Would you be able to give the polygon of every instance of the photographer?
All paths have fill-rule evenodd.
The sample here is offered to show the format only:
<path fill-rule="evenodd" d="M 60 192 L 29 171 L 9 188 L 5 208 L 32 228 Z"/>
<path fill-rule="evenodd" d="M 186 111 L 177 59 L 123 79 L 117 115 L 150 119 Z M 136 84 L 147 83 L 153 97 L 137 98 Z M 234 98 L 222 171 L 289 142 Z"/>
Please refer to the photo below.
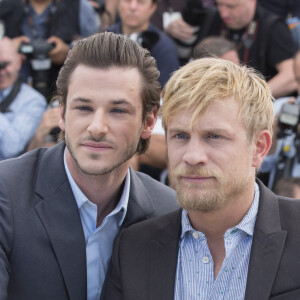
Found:
<path fill-rule="evenodd" d="M 43 96 L 26 84 L 22 83 L 18 78 L 18 74 L 21 64 L 21 60 L 20 56 L 16 51 L 12 41 L 9 38 L 5 37 L 0 40 L 0 160 L 15 157 L 24 152 L 26 146 L 34 134 L 46 107 L 46 102 Z"/>
<path fill-rule="evenodd" d="M 14 39 L 14 42 L 18 50 L 22 43 L 28 43 L 37 40 L 43 40 L 52 45 L 53 47 L 48 54 L 52 62 L 51 71 L 49 75 L 49 84 L 53 89 L 58 72 L 66 57 L 72 42 L 82 36 L 89 36 L 97 31 L 95 18 L 93 9 L 86 0 L 4 0 L 0 2 L 0 18 L 4 22 L 7 36 Z M 27 79 L 30 72 L 23 67 L 22 72 L 23 77 Z"/>
<path fill-rule="evenodd" d="M 41 147 L 51 147 L 57 144 L 58 139 L 58 135 L 60 131 L 59 125 L 59 121 L 60 111 L 58 102 L 54 101 L 49 104 L 47 109 L 43 115 L 42 119 L 37 129 L 33 138 L 28 145 L 27 150 L 28 151 Z"/>
<path fill-rule="evenodd" d="M 178 37 L 173 35 L 177 43 L 179 51 L 179 56 L 182 60 L 189 59 L 194 47 L 198 41 L 210 36 L 221 36 L 226 38 L 235 43 L 241 63 L 249 66 L 261 72 L 267 80 L 272 92 L 274 98 L 288 96 L 294 93 L 296 89 L 296 83 L 293 74 L 293 56 L 296 52 L 296 48 L 290 31 L 285 21 L 278 16 L 262 8 L 259 4 L 257 0 L 245 0 L 241 1 L 233 0 L 216 0 L 217 9 L 204 7 L 203 0 L 188 0 L 185 7 L 182 12 L 182 16 L 184 21 L 193 27 L 193 38 L 187 42 L 184 38 L 178 41 Z"/>
<path fill-rule="evenodd" d="M 156 59 L 158 69 L 160 73 L 159 81 L 162 87 L 163 87 L 169 78 L 172 72 L 179 68 L 179 64 L 174 43 L 171 38 L 150 23 L 150 19 L 157 7 L 157 0 L 147 0 L 143 1 L 131 0 L 119 0 L 118 9 L 121 21 L 108 28 L 107 30 L 117 34 L 121 33 L 136 41 L 150 51 L 151 55 Z"/>
<path fill-rule="evenodd" d="M 263 162 L 260 172 L 262 176 L 268 178 L 264 181 L 268 184 L 268 187 L 272 189 L 281 178 L 294 177 L 300 177 L 300 124 L 300 76 L 300 51 L 299 49 L 294 58 L 294 71 L 298 86 L 298 98 L 285 98 L 277 99 L 274 104 L 274 114 L 273 143 L 268 155 Z M 269 173 L 269 177 L 265 175 Z"/>

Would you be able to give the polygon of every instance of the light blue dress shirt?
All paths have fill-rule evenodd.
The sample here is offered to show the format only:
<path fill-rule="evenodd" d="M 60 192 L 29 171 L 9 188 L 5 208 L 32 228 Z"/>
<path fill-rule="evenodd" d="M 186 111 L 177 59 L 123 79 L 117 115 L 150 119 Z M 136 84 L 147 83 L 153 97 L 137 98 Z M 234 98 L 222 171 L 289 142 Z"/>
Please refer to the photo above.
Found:
<path fill-rule="evenodd" d="M 259 189 L 257 184 L 255 184 L 255 193 L 254 200 L 249 210 L 241 222 L 233 228 L 228 229 L 225 233 L 224 238 L 225 250 L 226 254 L 221 268 L 215 280 L 214 277 L 214 263 L 204 234 L 193 229 L 191 225 L 186 210 L 182 211 L 182 232 L 179 244 L 179 249 L 175 287 L 175 300 L 206 300 L 210 299 L 215 300 L 240 300 L 244 299 L 250 254 L 254 229 L 259 203 Z"/>
<path fill-rule="evenodd" d="M 26 146 L 34 135 L 37 128 L 40 122 L 47 105 L 45 98 L 35 90 L 26 84 L 22 84 L 19 92 L 8 108 L 9 111 L 5 113 L 0 113 L 0 160 L 15 157 L 23 153 L 26 147 Z M 1 91 L 0 104 L 10 92 L 13 86 Z"/>
<path fill-rule="evenodd" d="M 68 179 L 70 183 L 79 211 L 85 237 L 86 245 L 87 283 L 87 300 L 99 300 L 109 262 L 112 252 L 113 242 L 124 220 L 127 210 L 129 196 L 130 182 L 130 172 L 127 173 L 124 186 L 123 192 L 119 202 L 115 209 L 104 219 L 102 224 L 98 228 L 96 227 L 97 213 L 97 206 L 89 200 L 86 197 L 75 182 L 71 175 L 66 162 L 65 152 L 64 155 L 64 164 Z"/>

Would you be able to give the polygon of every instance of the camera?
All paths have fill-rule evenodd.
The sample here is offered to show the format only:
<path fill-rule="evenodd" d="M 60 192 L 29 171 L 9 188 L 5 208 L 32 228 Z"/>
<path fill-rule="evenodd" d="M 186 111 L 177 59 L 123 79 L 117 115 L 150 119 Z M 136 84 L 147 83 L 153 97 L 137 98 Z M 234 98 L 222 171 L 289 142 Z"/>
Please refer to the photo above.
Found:
<path fill-rule="evenodd" d="M 49 51 L 55 47 L 55 44 L 49 43 L 43 39 L 36 39 L 28 43 L 23 43 L 20 45 L 19 52 L 25 55 L 29 59 L 31 68 L 32 76 L 32 86 L 47 98 L 50 92 L 50 71 L 52 64 L 49 55 Z"/>
<path fill-rule="evenodd" d="M 182 15 L 183 20 L 192 27 L 194 32 L 192 38 L 188 41 L 184 41 L 176 39 L 176 43 L 178 56 L 181 61 L 185 63 L 189 60 L 192 50 L 197 43 L 200 30 L 200 26 L 201 22 L 204 18 L 205 12 L 202 2 L 202 0 L 187 0 L 185 7 L 183 8 Z"/>
<path fill-rule="evenodd" d="M 8 62 L 0 62 L 0 70 L 4 69 L 11 63 Z"/>
<path fill-rule="evenodd" d="M 294 103 L 287 103 L 283 104 L 278 118 L 278 132 L 277 134 L 278 138 L 282 138 L 293 133 L 297 134 L 297 128 L 300 121 L 300 97 L 297 97 Z"/>
<path fill-rule="evenodd" d="M 98 4 L 98 8 L 95 8 L 96 12 L 100 14 L 100 15 L 106 11 L 105 2 L 105 0 L 93 0 Z"/>

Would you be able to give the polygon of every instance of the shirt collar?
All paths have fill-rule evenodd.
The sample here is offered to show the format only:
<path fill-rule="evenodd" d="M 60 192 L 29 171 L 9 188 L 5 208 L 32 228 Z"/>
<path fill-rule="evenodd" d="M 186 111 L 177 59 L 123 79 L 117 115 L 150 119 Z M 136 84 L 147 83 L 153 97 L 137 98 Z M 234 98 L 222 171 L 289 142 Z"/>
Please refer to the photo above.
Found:
<path fill-rule="evenodd" d="M 248 235 L 253 236 L 254 231 L 254 227 L 256 220 L 258 210 L 259 200 L 259 188 L 256 182 L 255 181 L 254 192 L 254 198 L 251 206 L 247 213 L 239 224 L 234 227 L 227 230 L 225 234 L 225 235 L 239 230 L 244 232 Z M 183 238 L 187 232 L 195 231 L 195 230 L 191 225 L 189 220 L 188 215 L 186 210 L 182 210 L 182 218 L 181 222 L 182 224 L 182 229 L 181 238 Z"/>
<path fill-rule="evenodd" d="M 129 199 L 130 181 L 130 174 L 129 169 L 125 178 L 125 182 L 122 194 L 120 199 L 117 205 L 114 209 L 107 217 L 117 214 L 121 214 L 118 225 L 121 226 L 125 218 L 127 211 L 128 203 Z M 72 190 L 79 210 L 83 207 L 84 204 L 88 202 L 89 203 L 94 206 L 96 205 L 90 201 L 84 194 L 76 183 L 71 174 L 68 167 L 66 160 L 66 149 L 65 147 L 64 154 L 64 165 L 67 176 Z"/>
<path fill-rule="evenodd" d="M 11 91 L 13 87 L 13 85 L 3 90 L 1 90 L 2 97 L 0 99 L 0 103 L 3 102 L 3 101 L 8 95 Z"/>

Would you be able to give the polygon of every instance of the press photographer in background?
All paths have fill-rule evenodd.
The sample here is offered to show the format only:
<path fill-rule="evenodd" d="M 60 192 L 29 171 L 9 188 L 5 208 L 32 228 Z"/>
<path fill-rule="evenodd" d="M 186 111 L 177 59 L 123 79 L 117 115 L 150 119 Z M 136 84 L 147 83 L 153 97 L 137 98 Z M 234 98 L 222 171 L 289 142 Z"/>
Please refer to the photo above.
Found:
<path fill-rule="evenodd" d="M 117 17 L 117 10 L 118 0 L 88 0 L 88 1 L 94 9 L 96 13 L 97 25 L 99 29 L 99 31 L 103 31 L 110 26 L 114 24 Z"/>
<path fill-rule="evenodd" d="M 274 113 L 275 117 L 274 120 L 273 141 L 272 146 L 261 167 L 260 174 L 261 179 L 267 184 L 270 189 L 274 189 L 277 182 L 283 178 L 296 177 L 300 177 L 300 51 L 299 49 L 294 58 L 294 70 L 295 76 L 298 86 L 298 97 L 288 97 L 277 99 L 274 103 Z"/>
<path fill-rule="evenodd" d="M 51 91 L 55 88 L 55 82 L 59 71 L 73 42 L 79 38 L 89 36 L 97 31 L 96 23 L 93 9 L 87 0 L 2 0 L 0 3 L 0 18 L 4 23 L 7 36 L 13 39 L 17 50 L 25 43 L 25 45 L 33 48 L 32 56 L 27 58 L 31 64 L 22 65 L 22 75 L 25 82 L 32 76 L 33 86 L 39 88 L 39 84 L 36 84 L 36 72 L 50 70 L 49 73 L 41 86 L 46 85 L 50 91 L 43 92 L 49 101 L 51 95 Z M 49 47 L 47 51 L 42 51 L 43 57 L 39 57 L 40 53 L 36 53 L 38 46 L 46 47 L 47 43 Z"/>
<path fill-rule="evenodd" d="M 42 95 L 26 84 L 22 83 L 18 75 L 21 65 L 21 57 L 17 52 L 12 41 L 9 38 L 5 37 L 0 40 L 0 160 L 15 157 L 23 153 L 27 145 L 33 136 L 46 108 L 46 100 Z"/>
<path fill-rule="evenodd" d="M 210 7 L 205 7 L 202 0 L 187 0 L 186 5 L 182 12 L 182 19 L 193 27 L 193 35 L 191 39 L 178 41 L 178 37 L 174 36 L 178 49 L 181 60 L 188 61 L 196 43 L 210 36 L 222 36 L 235 43 L 241 63 L 257 70 L 264 75 L 271 89 L 274 98 L 289 96 L 295 92 L 297 85 L 293 75 L 293 57 L 297 49 L 293 40 L 292 35 L 284 19 L 264 9 L 259 5 L 258 0 L 216 0 L 217 9 Z"/>
<path fill-rule="evenodd" d="M 42 147 L 51 147 L 58 143 L 58 136 L 60 132 L 59 123 L 59 104 L 56 99 L 49 104 L 47 109 L 44 114 L 34 136 L 30 142 L 27 147 L 27 151 Z"/>
<path fill-rule="evenodd" d="M 156 60 L 158 69 L 160 73 L 159 81 L 162 88 L 169 78 L 172 72 L 179 68 L 179 64 L 175 46 L 171 38 L 151 24 L 150 20 L 157 7 L 157 0 L 147 0 L 143 1 L 133 0 L 119 0 L 118 7 L 118 11 L 121 21 L 111 26 L 106 30 L 119 34 L 123 34 L 136 41 L 145 48 L 149 50 L 151 54 Z"/>

